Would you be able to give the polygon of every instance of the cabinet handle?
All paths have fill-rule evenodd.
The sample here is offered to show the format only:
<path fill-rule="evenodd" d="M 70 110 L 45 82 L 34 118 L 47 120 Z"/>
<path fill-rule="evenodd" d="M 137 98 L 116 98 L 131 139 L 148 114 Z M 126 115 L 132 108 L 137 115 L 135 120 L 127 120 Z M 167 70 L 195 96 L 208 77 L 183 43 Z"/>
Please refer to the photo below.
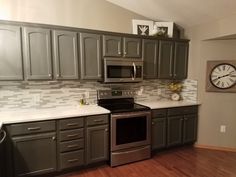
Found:
<path fill-rule="evenodd" d="M 77 162 L 79 160 L 77 159 L 71 159 L 67 161 L 70 163 Z"/>
<path fill-rule="evenodd" d="M 67 137 L 75 137 L 79 135 L 77 134 L 69 134 L 71 135 L 67 135 Z"/>
<path fill-rule="evenodd" d="M 54 136 L 53 135 L 52 140 L 56 140 L 56 137 Z"/>
<path fill-rule="evenodd" d="M 42 128 L 40 127 L 29 127 L 28 129 L 29 131 L 33 131 L 40 130 Z"/>
<path fill-rule="evenodd" d="M 0 133 L 3 133 L 3 136 L 1 140 L 0 139 L 0 144 L 5 140 L 6 136 L 6 132 L 4 130 L 0 130 Z"/>
<path fill-rule="evenodd" d="M 95 119 L 94 122 L 103 122 L 105 120 L 101 119 Z"/>
<path fill-rule="evenodd" d="M 77 126 L 79 124 L 77 123 L 69 123 L 66 125 L 70 127 L 73 126 Z"/>
<path fill-rule="evenodd" d="M 122 52 L 118 51 L 118 54 L 121 55 L 121 53 Z"/>
<path fill-rule="evenodd" d="M 106 127 L 105 132 L 108 132 L 108 129 Z"/>
<path fill-rule="evenodd" d="M 53 74 L 48 74 L 49 77 L 53 76 L 51 75 Z"/>
<path fill-rule="evenodd" d="M 79 146 L 76 144 L 72 145 L 68 145 L 67 148 L 74 148 Z"/>

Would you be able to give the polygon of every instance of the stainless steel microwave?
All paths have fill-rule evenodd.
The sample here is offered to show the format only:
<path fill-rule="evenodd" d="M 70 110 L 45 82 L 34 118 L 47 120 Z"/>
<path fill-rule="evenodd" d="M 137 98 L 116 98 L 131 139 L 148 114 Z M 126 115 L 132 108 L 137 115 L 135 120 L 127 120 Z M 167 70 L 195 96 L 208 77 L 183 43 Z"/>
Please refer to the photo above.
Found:
<path fill-rule="evenodd" d="M 142 61 L 138 59 L 118 58 L 104 58 L 104 64 L 103 81 L 106 83 L 110 83 L 129 82 L 139 82 L 143 80 L 143 61 Z"/>

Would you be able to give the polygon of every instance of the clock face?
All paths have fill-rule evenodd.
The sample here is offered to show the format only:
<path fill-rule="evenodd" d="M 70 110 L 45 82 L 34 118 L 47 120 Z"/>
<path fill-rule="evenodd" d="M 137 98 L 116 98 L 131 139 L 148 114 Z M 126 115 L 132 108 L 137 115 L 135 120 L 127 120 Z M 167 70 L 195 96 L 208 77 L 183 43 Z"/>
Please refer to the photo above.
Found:
<path fill-rule="evenodd" d="M 217 65 L 211 70 L 210 75 L 210 80 L 212 84 L 213 85 L 218 88 L 221 89 L 227 89 L 233 87 L 236 83 L 236 67 L 230 64 L 226 63 L 222 63 Z"/>

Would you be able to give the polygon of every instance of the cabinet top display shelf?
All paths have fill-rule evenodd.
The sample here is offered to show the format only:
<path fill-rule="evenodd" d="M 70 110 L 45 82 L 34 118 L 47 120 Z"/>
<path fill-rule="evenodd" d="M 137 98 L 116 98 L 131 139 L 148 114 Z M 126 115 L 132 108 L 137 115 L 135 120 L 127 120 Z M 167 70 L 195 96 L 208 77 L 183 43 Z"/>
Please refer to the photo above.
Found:
<path fill-rule="evenodd" d="M 90 29 L 81 28 L 65 26 L 54 25 L 48 24 L 32 23 L 28 22 L 10 21 L 4 20 L 0 20 L 0 24 L 7 25 L 15 25 L 19 26 L 30 27 L 45 28 L 55 30 L 66 30 L 70 31 L 79 32 L 94 33 L 104 35 L 121 35 L 125 37 L 132 37 L 144 39 L 168 40 L 181 41 L 185 41 L 185 42 L 189 41 L 189 39 L 185 39 L 171 38 L 163 37 L 149 36 L 139 35 L 127 33 L 123 33 L 107 31 Z"/>

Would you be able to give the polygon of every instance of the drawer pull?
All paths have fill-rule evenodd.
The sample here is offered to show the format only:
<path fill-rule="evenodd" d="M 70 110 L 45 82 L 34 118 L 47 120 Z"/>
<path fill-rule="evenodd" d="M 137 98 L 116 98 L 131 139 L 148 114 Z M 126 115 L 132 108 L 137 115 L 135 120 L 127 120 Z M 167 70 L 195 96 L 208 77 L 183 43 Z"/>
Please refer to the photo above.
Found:
<path fill-rule="evenodd" d="M 80 134 L 69 134 L 71 135 L 67 135 L 67 137 L 75 137 L 79 135 Z"/>
<path fill-rule="evenodd" d="M 40 127 L 29 127 L 28 129 L 29 131 L 33 131 L 40 130 L 42 128 Z"/>
<path fill-rule="evenodd" d="M 80 159 L 71 159 L 67 161 L 70 163 L 76 162 Z"/>
<path fill-rule="evenodd" d="M 79 146 L 76 144 L 72 145 L 68 145 L 67 148 L 74 148 Z"/>
<path fill-rule="evenodd" d="M 105 120 L 101 119 L 95 119 L 94 122 L 103 122 Z"/>
<path fill-rule="evenodd" d="M 69 123 L 66 125 L 70 127 L 73 126 L 77 126 L 79 124 L 77 123 Z"/>

